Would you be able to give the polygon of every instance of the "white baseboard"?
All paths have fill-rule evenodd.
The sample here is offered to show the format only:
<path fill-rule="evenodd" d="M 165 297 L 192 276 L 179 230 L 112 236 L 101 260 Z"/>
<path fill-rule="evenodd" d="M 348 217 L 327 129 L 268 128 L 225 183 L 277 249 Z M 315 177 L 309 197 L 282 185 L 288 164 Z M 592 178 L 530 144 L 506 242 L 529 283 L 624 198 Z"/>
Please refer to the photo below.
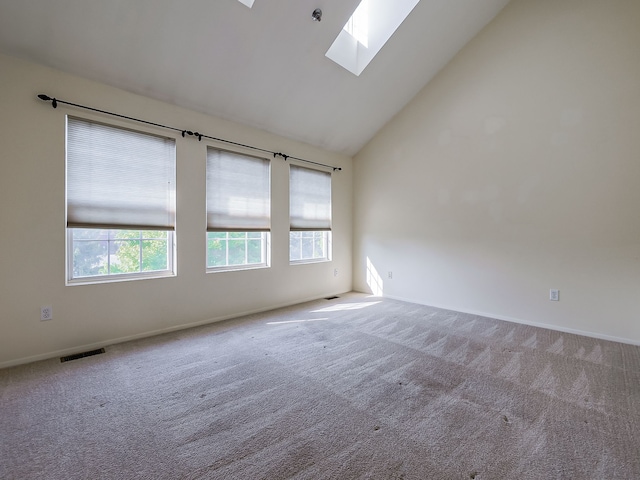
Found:
<path fill-rule="evenodd" d="M 145 332 L 128 336 L 109 339 L 93 343 L 80 345 L 63 349 L 6 361 L 0 363 L 0 369 L 73 354 L 80 352 L 93 350 L 106 347 L 112 345 L 140 339 L 187 329 L 231 319 L 291 306 L 303 303 L 322 299 L 329 296 L 342 295 L 349 292 L 341 291 L 342 292 L 331 293 L 300 299 L 293 301 L 257 309 L 240 312 L 223 316 L 211 318 L 195 322 Z"/>
<path fill-rule="evenodd" d="M 444 305 L 428 304 L 411 299 L 397 296 L 383 295 L 383 297 L 396 300 L 448 310 L 456 312 L 464 313 L 486 317 L 521 324 L 558 331 L 565 333 L 580 335 L 603 340 L 611 341 L 628 344 L 636 346 L 640 346 L 640 341 L 619 337 L 612 336 L 600 333 L 563 327 L 551 324 L 526 320 L 492 313 L 473 310 L 463 310 L 453 307 Z"/>

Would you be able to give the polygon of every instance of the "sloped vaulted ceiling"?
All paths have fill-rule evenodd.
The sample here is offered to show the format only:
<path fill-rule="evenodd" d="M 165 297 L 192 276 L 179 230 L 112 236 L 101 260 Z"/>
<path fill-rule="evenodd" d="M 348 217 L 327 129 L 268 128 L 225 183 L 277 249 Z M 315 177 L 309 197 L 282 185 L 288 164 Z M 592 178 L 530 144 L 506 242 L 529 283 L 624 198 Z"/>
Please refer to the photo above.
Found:
<path fill-rule="evenodd" d="M 0 51 L 140 94 L 251 126 L 352 156 L 394 115 L 472 38 L 507 4 L 509 0 L 422 0 L 361 75 L 357 77 L 325 57 L 326 52 L 358 4 L 360 0 L 255 0 L 252 9 L 235 0 L 137 0 L 133 2 L 126 0 L 0 0 Z M 322 22 L 314 22 L 310 16 L 316 7 L 323 10 Z"/>

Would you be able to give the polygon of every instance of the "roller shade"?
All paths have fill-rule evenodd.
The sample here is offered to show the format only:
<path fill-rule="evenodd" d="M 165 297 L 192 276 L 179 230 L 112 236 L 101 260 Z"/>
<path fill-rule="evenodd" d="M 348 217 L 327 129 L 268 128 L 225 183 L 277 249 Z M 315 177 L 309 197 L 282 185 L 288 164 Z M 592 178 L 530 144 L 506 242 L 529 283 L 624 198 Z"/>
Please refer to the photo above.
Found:
<path fill-rule="evenodd" d="M 270 160 L 249 156 L 216 149 L 209 147 L 207 153 L 207 231 L 211 232 L 220 231 L 270 231 Z"/>
<path fill-rule="evenodd" d="M 175 230 L 175 140 L 167 138 L 69 117 L 67 121 L 67 227 L 136 229 L 141 230 Z"/>
<path fill-rule="evenodd" d="M 314 231 L 331 230 L 331 174 L 327 172 L 291 165 L 290 170 L 290 231 Z"/>

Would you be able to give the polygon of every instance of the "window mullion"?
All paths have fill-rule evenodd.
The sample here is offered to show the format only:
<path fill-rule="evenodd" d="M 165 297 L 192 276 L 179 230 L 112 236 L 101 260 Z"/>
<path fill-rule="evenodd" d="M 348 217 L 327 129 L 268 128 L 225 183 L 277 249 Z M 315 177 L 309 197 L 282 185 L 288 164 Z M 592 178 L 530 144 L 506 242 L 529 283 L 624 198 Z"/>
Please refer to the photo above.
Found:
<path fill-rule="evenodd" d="M 225 239 L 225 250 L 226 248 L 225 263 L 227 265 L 229 265 L 229 232 L 226 232 Z"/>
<path fill-rule="evenodd" d="M 107 240 L 107 274 L 110 275 L 111 273 L 111 258 L 112 240 L 111 238 L 112 234 L 111 230 L 108 231 Z"/>

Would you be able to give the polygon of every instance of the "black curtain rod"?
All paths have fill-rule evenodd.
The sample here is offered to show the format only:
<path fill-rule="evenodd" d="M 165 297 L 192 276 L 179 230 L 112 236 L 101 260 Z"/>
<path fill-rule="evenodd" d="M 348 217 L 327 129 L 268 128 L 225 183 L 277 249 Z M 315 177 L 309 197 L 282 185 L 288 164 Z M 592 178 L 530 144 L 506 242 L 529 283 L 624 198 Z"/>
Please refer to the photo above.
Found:
<path fill-rule="evenodd" d="M 182 137 L 191 136 L 195 137 L 200 141 L 205 138 L 258 151 L 271 154 L 275 157 L 282 157 L 285 161 L 291 159 L 331 169 L 334 171 L 341 171 L 342 168 L 316 162 L 297 157 L 287 155 L 281 152 L 277 152 L 257 147 L 215 137 L 188 130 L 181 129 L 174 127 L 148 121 L 107 111 L 57 99 L 44 94 L 40 94 L 36 96 L 43 101 L 50 101 L 54 110 L 58 104 L 63 104 L 104 114 L 133 121 L 162 128 L 179 132 L 181 133 Z"/>

